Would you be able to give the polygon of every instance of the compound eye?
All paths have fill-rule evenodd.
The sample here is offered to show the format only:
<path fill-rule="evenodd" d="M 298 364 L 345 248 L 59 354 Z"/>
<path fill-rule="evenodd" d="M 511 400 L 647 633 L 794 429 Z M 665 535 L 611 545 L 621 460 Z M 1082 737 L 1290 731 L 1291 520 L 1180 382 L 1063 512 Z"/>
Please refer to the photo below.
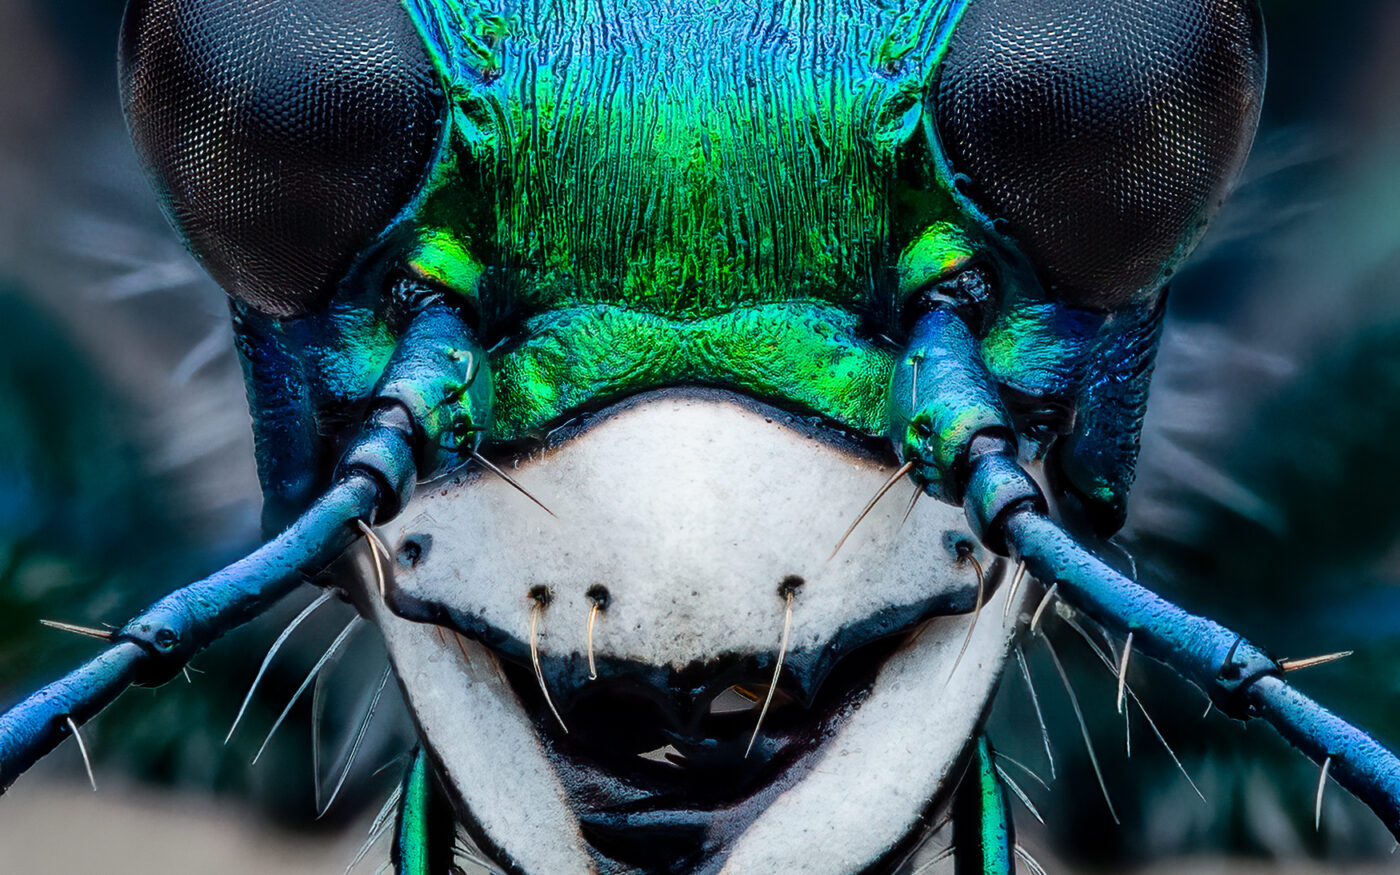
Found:
<path fill-rule="evenodd" d="M 1264 48 L 1262 21 L 1253 0 L 972 0 L 953 34 L 931 94 L 939 141 L 953 171 L 970 179 L 967 195 L 1034 263 L 1052 294 L 1073 306 L 1111 310 L 1143 299 L 1161 285 L 1198 240 L 1245 159 L 1253 137 L 1263 92 Z"/>
<path fill-rule="evenodd" d="M 121 86 L 128 123 L 140 157 L 154 181 L 164 208 L 191 250 L 228 293 L 275 317 L 299 315 L 324 302 L 354 261 L 410 201 L 434 156 L 445 102 L 429 53 L 403 4 L 394 0 L 131 0 L 121 35 Z"/>

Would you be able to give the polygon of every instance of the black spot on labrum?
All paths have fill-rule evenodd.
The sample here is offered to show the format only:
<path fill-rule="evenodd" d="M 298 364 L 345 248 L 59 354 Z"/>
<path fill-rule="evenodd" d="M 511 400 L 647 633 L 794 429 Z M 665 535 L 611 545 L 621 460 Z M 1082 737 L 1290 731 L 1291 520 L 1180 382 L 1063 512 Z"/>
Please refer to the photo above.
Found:
<path fill-rule="evenodd" d="M 407 568 L 416 568 L 427 556 L 432 544 L 432 536 L 427 534 L 420 534 L 406 537 L 397 551 L 397 557 L 400 564 Z"/>

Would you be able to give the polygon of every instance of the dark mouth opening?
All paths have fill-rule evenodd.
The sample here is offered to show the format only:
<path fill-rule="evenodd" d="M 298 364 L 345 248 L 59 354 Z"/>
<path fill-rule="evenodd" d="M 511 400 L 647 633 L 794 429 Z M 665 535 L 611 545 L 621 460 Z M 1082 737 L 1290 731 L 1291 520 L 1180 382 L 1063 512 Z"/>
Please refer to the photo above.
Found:
<path fill-rule="evenodd" d="M 911 636 L 907 631 L 870 642 L 840 659 L 807 705 L 787 677 L 780 680 L 756 738 L 754 734 L 772 673 L 740 675 L 731 672 L 693 697 L 679 684 L 662 689 L 606 672 L 566 697 L 572 703 L 560 713 L 569 731 L 564 733 L 552 713 L 530 667 L 503 658 L 502 669 L 532 719 L 567 790 L 585 836 L 596 853 L 619 865 L 651 872 L 688 872 L 749 825 L 774 797 L 806 775 L 802 760 L 833 734 L 840 721 L 868 693 L 881 667 Z"/>

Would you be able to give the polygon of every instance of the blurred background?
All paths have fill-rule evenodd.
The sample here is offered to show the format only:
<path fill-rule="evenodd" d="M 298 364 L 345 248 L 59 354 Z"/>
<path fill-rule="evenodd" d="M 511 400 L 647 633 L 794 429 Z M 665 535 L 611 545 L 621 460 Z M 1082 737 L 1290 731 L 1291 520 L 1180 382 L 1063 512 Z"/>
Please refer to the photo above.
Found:
<path fill-rule="evenodd" d="M 1299 686 L 1396 747 L 1400 745 L 1400 482 L 1394 442 L 1400 431 L 1400 5 L 1391 0 L 1264 0 L 1272 56 L 1264 122 L 1242 186 L 1171 293 L 1172 316 L 1144 439 L 1143 464 L 1124 539 L 1146 581 L 1192 610 L 1225 622 L 1285 658 L 1354 649 L 1352 658 L 1294 675 Z M 125 137 L 116 96 L 114 53 L 120 0 L 0 0 L 0 371 L 0 703 L 7 704 L 94 653 L 95 643 L 40 627 L 39 618 L 117 625 L 162 593 L 244 552 L 257 542 L 258 500 L 244 396 L 223 299 L 163 223 Z M 102 793 L 88 790 L 77 750 L 68 743 L 0 799 L 0 852 L 15 871 L 343 872 L 397 778 L 411 732 L 391 684 L 334 807 L 318 820 L 316 797 L 337 782 L 385 657 L 369 633 L 347 648 L 314 696 L 303 697 L 255 767 L 248 762 L 309 667 L 349 615 L 341 605 L 302 628 L 272 668 L 229 745 L 221 742 L 276 632 L 309 600 L 310 592 L 202 654 L 189 677 L 156 691 L 133 691 L 84 731 Z M 1206 711 L 1203 696 L 1160 667 L 1135 661 L 1130 680 L 1209 804 L 1200 801 L 1139 716 L 1132 717 L 1133 755 L 1128 759 L 1112 679 L 1072 629 L 1058 622 L 1049 637 L 1072 671 L 1122 824 L 1109 819 L 1060 684 L 1038 643 L 1028 660 L 1053 741 L 1057 778 L 1046 787 L 1019 781 L 1047 824 L 1020 811 L 1017 829 L 1052 871 L 1338 872 L 1394 869 L 1394 841 L 1368 811 L 1334 787 L 1325 796 L 1320 830 L 1312 826 L 1317 770 L 1262 726 L 1243 727 Z M 1049 769 L 1023 679 L 1008 673 L 992 717 L 993 742 L 1047 779 Z M 313 755 L 312 722 L 323 740 Z"/>

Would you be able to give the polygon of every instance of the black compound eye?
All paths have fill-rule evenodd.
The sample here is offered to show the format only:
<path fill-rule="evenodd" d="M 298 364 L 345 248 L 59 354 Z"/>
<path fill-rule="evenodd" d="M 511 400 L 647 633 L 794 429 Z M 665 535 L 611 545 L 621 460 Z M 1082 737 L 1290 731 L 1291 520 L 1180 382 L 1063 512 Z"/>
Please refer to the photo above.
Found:
<path fill-rule="evenodd" d="M 931 95 L 939 139 L 953 170 L 971 180 L 967 194 L 1030 258 L 1053 294 L 1071 305 L 1102 310 L 1125 306 L 1156 288 L 1196 243 L 1246 157 L 1254 133 L 1263 89 L 1264 51 L 1262 20 L 1252 0 L 972 0 L 955 30 Z"/>
<path fill-rule="evenodd" d="M 325 300 L 353 262 L 411 200 L 434 156 L 445 102 L 430 56 L 409 14 L 399 0 L 131 0 L 120 39 L 123 100 L 133 139 L 167 212 L 195 255 L 230 294 L 277 317 L 301 314 Z"/>

